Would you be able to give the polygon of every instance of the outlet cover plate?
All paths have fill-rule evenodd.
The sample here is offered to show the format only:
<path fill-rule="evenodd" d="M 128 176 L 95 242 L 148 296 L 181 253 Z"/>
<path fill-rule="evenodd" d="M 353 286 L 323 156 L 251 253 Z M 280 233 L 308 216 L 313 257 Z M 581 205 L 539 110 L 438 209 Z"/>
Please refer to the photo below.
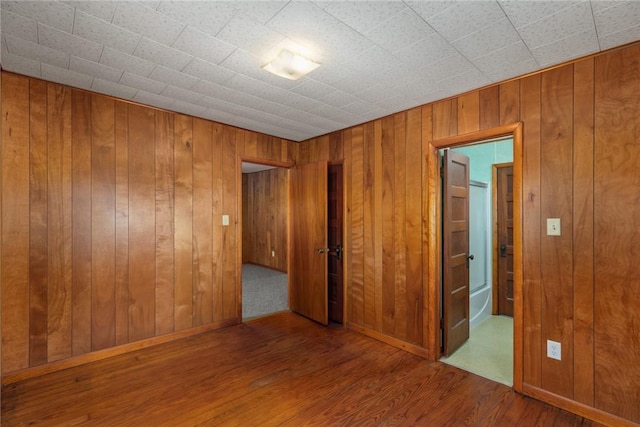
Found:
<path fill-rule="evenodd" d="M 561 223 L 559 218 L 547 218 L 547 235 L 550 236 L 560 236 L 561 234 Z"/>
<path fill-rule="evenodd" d="M 550 340 L 547 340 L 547 357 L 553 359 L 558 360 L 562 360 L 561 357 L 561 343 Z"/>

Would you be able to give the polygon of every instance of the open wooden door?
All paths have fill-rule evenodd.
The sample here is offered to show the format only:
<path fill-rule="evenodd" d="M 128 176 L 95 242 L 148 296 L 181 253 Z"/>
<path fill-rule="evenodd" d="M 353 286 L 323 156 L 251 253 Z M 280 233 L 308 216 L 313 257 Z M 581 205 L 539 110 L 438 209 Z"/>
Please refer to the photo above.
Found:
<path fill-rule="evenodd" d="M 514 310 L 514 252 L 513 193 L 513 166 L 501 165 L 496 168 L 497 176 L 496 182 L 497 202 L 497 210 L 498 266 L 497 276 L 498 306 L 497 314 L 513 316 Z"/>
<path fill-rule="evenodd" d="M 328 300 L 327 265 L 328 250 L 327 239 L 327 162 L 318 162 L 292 167 L 290 171 L 290 201 L 291 211 L 290 222 L 291 226 L 290 239 L 290 267 L 289 271 L 290 289 L 290 307 L 295 312 L 323 324 L 328 324 Z"/>
<path fill-rule="evenodd" d="M 448 356 L 463 344 L 469 337 L 469 196 L 469 158 L 461 154 L 446 149 L 444 156 L 443 177 L 443 303 L 442 311 L 443 321 L 443 355 Z"/>

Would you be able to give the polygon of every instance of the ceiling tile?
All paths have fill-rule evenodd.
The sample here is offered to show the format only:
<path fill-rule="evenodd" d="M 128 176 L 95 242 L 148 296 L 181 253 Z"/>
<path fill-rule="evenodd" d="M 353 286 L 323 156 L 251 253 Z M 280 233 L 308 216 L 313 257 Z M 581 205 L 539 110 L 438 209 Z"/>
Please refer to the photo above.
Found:
<path fill-rule="evenodd" d="M 330 105 L 324 104 L 313 109 L 308 112 L 315 114 L 346 126 L 358 122 L 359 116 L 346 112 L 339 108 Z"/>
<path fill-rule="evenodd" d="M 115 68 L 125 70 L 141 76 L 149 76 L 155 67 L 155 64 L 135 56 L 129 55 L 119 51 L 106 47 L 105 47 L 99 62 L 102 64 Z"/>
<path fill-rule="evenodd" d="M 146 38 L 143 38 L 136 48 L 133 55 L 164 66 L 177 70 L 182 70 L 193 58 L 192 56 L 180 51 Z"/>
<path fill-rule="evenodd" d="M 610 34 L 599 39 L 600 49 L 608 49 L 628 43 L 640 40 L 640 25 L 635 27 L 625 29 L 616 33 Z"/>
<path fill-rule="evenodd" d="M 76 11 L 73 34 L 113 48 L 126 53 L 132 54 L 142 37 L 140 35 L 127 30 L 99 19 L 81 11 Z"/>
<path fill-rule="evenodd" d="M 519 28 L 530 24 L 566 9 L 574 6 L 579 3 L 584 1 L 570 1 L 566 0 L 560 1 L 556 0 L 548 1 L 532 1 L 510 0 L 499 0 L 500 5 L 515 28 Z"/>
<path fill-rule="evenodd" d="M 292 89 L 294 92 L 307 97 L 318 99 L 336 90 L 336 89 L 331 86 L 325 84 L 321 82 L 314 80 L 310 78 L 304 78 L 301 83 Z"/>
<path fill-rule="evenodd" d="M 263 24 L 267 22 L 275 16 L 289 1 L 276 1 L 272 0 L 266 1 L 236 1 L 229 2 L 233 5 L 232 6 L 244 14 L 251 17 L 257 21 Z"/>
<path fill-rule="evenodd" d="M 283 35 L 248 17 L 243 15 L 238 15 L 231 19 L 217 35 L 217 37 L 232 45 L 237 46 L 244 50 L 259 56 L 263 56 L 273 47 L 286 38 Z"/>
<path fill-rule="evenodd" d="M 339 108 L 355 102 L 359 99 L 353 95 L 340 90 L 336 90 L 324 96 L 319 98 L 320 101 L 331 106 Z"/>
<path fill-rule="evenodd" d="M 6 35 L 5 38 L 9 52 L 13 54 L 25 57 L 37 61 L 46 63 L 63 68 L 68 67 L 69 61 L 69 54 L 51 48 L 14 37 Z"/>
<path fill-rule="evenodd" d="M 140 3 L 134 2 L 120 2 L 116 11 L 113 20 L 113 24 L 123 27 L 151 39 L 166 45 L 171 45 L 177 38 L 184 28 L 186 24 L 181 23 L 170 17 L 154 10 Z"/>
<path fill-rule="evenodd" d="M 171 86 L 167 86 L 160 95 L 177 100 L 193 103 L 197 103 L 203 96 L 202 94 L 182 89 L 177 87 Z"/>
<path fill-rule="evenodd" d="M 182 71 L 184 73 L 214 83 L 223 83 L 233 76 L 234 72 L 220 66 L 203 61 L 195 57 Z"/>
<path fill-rule="evenodd" d="M 366 34 L 368 38 L 392 52 L 399 50 L 415 42 L 426 38 L 435 32 L 434 30 L 410 8 L 406 8 L 382 24 L 368 31 Z"/>
<path fill-rule="evenodd" d="M 190 90 L 198 80 L 197 78 L 184 73 L 179 72 L 159 65 L 154 70 L 148 78 L 187 90 Z"/>
<path fill-rule="evenodd" d="M 70 60 L 69 69 L 75 71 L 88 75 L 91 75 L 104 80 L 108 80 L 114 82 L 118 82 L 123 74 L 122 70 L 117 69 L 78 57 L 71 55 Z"/>
<path fill-rule="evenodd" d="M 589 2 L 581 2 L 569 8 L 560 11 L 535 22 L 519 28 L 519 32 L 523 40 L 527 45 L 531 49 L 551 44 L 557 41 L 579 33 L 582 33 L 589 30 L 594 31 L 595 29 L 593 17 Z"/>
<path fill-rule="evenodd" d="M 472 63 L 487 76 L 494 76 L 493 81 L 497 81 L 514 76 L 512 68 L 512 65 L 522 64 L 526 63 L 529 65 L 524 69 L 531 71 L 530 64 L 537 66 L 530 51 L 523 42 L 520 40 L 506 47 L 494 51 L 473 60 Z M 503 76 L 496 80 L 495 76 Z M 507 70 L 507 73 L 502 72 Z"/>
<path fill-rule="evenodd" d="M 38 25 L 38 39 L 40 44 L 48 47 L 96 62 L 99 60 L 103 47 L 99 44 L 56 29 L 40 23 Z"/>
<path fill-rule="evenodd" d="M 219 65 L 225 68 L 243 74 L 271 85 L 283 88 L 292 88 L 298 85 L 298 82 L 282 78 L 274 75 L 262 69 L 263 61 L 258 57 L 241 49 L 237 49 Z"/>
<path fill-rule="evenodd" d="M 280 114 L 290 109 L 288 107 L 278 103 L 270 101 L 245 93 L 233 90 L 227 87 L 203 81 L 199 81 L 191 90 L 201 93 L 206 94 L 205 98 L 198 103 L 209 108 L 215 108 L 212 100 L 221 101 L 226 105 L 235 104 L 247 107 L 262 108 L 275 114 Z"/>
<path fill-rule="evenodd" d="M 598 32 L 598 37 L 602 38 L 612 34 L 620 33 L 623 30 L 636 27 L 640 24 L 640 1 L 633 1 L 631 2 L 615 2 L 618 3 L 623 3 L 594 13 L 594 17 Z"/>
<path fill-rule="evenodd" d="M 138 90 L 142 90 L 150 93 L 159 94 L 168 86 L 163 83 L 147 78 L 143 77 L 127 72 L 125 72 L 122 76 L 119 82 L 122 85 L 137 89 Z"/>
<path fill-rule="evenodd" d="M 135 95 L 137 93 L 137 89 L 131 87 L 125 86 L 115 83 L 111 81 L 105 80 L 98 78 L 94 78 L 91 88 L 91 90 L 108 95 L 118 98 L 125 99 L 132 99 Z"/>
<path fill-rule="evenodd" d="M 541 67 L 545 67 L 599 51 L 599 47 L 597 37 L 594 30 L 588 30 L 586 32 L 575 34 L 567 38 L 556 41 L 550 44 L 531 49 L 532 54 Z"/>
<path fill-rule="evenodd" d="M 157 9 L 159 12 L 172 17 L 176 20 L 182 22 L 187 23 L 210 35 L 216 35 L 233 16 L 235 15 L 236 11 L 231 2 L 215 1 L 210 2 L 206 1 L 162 1 Z"/>
<path fill-rule="evenodd" d="M 33 77 L 41 78 L 40 62 L 7 52 L 2 52 L 2 69 L 5 70 Z"/>
<path fill-rule="evenodd" d="M 23 39 L 32 42 L 37 43 L 37 25 L 35 20 L 4 10 L 0 11 L 1 19 L 1 29 L 3 35 L 9 35 Z"/>
<path fill-rule="evenodd" d="M 185 102 L 177 100 L 170 106 L 170 110 L 173 111 L 198 117 L 202 117 L 206 113 L 207 109 L 204 107 L 190 103 Z"/>
<path fill-rule="evenodd" d="M 468 35 L 496 22 L 505 17 L 504 13 L 498 4 L 494 1 L 482 1 L 456 2 L 449 8 L 445 9 L 441 12 L 431 16 L 423 16 L 430 25 L 448 41 L 454 41 Z"/>
<path fill-rule="evenodd" d="M 442 1 L 428 0 L 430 1 L 418 0 L 416 1 L 405 1 L 404 3 L 410 7 L 421 17 L 426 20 L 431 17 L 442 12 L 447 9 L 453 7 L 455 3 L 449 0 Z"/>
<path fill-rule="evenodd" d="M 72 0 L 74 1 L 63 1 L 63 3 L 94 16 L 102 20 L 109 22 L 112 20 L 116 9 L 119 3 L 115 1 L 100 1 L 96 0 L 86 1 Z"/>
<path fill-rule="evenodd" d="M 59 83 L 77 88 L 90 89 L 93 78 L 90 76 L 63 68 L 58 67 L 45 63 L 41 63 L 41 75 L 43 79 L 50 81 Z"/>
<path fill-rule="evenodd" d="M 215 37 L 209 35 L 191 26 L 187 26 L 172 46 L 175 48 L 188 53 L 210 63 L 218 64 L 230 55 L 236 48 L 232 45 Z"/>
<path fill-rule="evenodd" d="M 360 116 L 365 115 L 374 111 L 379 107 L 369 102 L 362 100 L 358 100 L 340 108 L 350 113 Z"/>
<path fill-rule="evenodd" d="M 373 28 L 382 24 L 406 8 L 402 2 L 363 1 L 334 1 L 328 3 L 324 9 L 326 11 L 360 33 L 365 34 Z"/>
<path fill-rule="evenodd" d="M 5 10 L 24 16 L 58 29 L 70 33 L 73 27 L 74 8 L 62 3 L 55 1 L 43 2 L 45 1 L 13 1 L 1 0 L 0 7 Z"/>
<path fill-rule="evenodd" d="M 175 100 L 171 98 L 164 96 L 151 93 L 140 90 L 138 90 L 134 97 L 131 99 L 142 104 L 153 106 L 163 109 L 169 109 Z"/>
<path fill-rule="evenodd" d="M 394 56 L 412 67 L 421 68 L 442 58 L 450 56 L 458 52 L 439 34 L 435 33 L 419 41 L 394 52 Z"/>
<path fill-rule="evenodd" d="M 453 42 L 452 45 L 461 53 L 468 58 L 471 59 L 483 56 L 491 52 L 513 44 L 521 40 L 519 36 L 508 19 L 504 18 L 487 27 Z"/>
<path fill-rule="evenodd" d="M 340 129 L 344 127 L 344 123 L 337 122 L 333 120 L 329 119 L 304 111 L 300 111 L 296 109 L 293 109 L 286 113 L 286 117 L 291 120 L 294 120 L 300 123 L 304 123 L 306 125 L 310 125 L 324 130 L 325 132 L 329 132 Z"/>

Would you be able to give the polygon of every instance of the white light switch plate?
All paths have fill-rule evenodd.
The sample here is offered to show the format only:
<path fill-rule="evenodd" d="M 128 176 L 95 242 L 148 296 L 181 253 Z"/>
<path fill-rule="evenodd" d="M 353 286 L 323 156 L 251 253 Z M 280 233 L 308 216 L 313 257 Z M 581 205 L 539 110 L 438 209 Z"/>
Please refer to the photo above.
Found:
<path fill-rule="evenodd" d="M 222 215 L 222 225 L 225 226 L 229 226 L 229 215 Z"/>
<path fill-rule="evenodd" d="M 561 234 L 561 223 L 559 218 L 547 218 L 547 235 L 550 236 L 560 236 Z"/>

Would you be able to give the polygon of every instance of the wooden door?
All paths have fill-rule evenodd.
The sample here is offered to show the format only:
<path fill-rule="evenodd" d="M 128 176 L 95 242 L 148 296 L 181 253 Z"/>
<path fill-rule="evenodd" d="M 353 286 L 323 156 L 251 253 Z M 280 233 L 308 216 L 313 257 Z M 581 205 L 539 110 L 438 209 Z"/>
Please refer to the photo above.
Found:
<path fill-rule="evenodd" d="M 328 324 L 327 273 L 327 162 L 317 162 L 294 167 L 290 169 L 290 188 L 291 218 L 290 249 L 290 306 L 292 310 L 304 316 L 323 324 Z"/>
<path fill-rule="evenodd" d="M 329 165 L 328 176 L 328 246 L 329 250 L 328 265 L 328 300 L 329 320 L 343 324 L 344 291 L 343 278 L 343 169 L 342 165 Z"/>
<path fill-rule="evenodd" d="M 498 305 L 497 314 L 513 316 L 514 306 L 513 296 L 514 266 L 514 256 L 513 201 L 513 165 L 498 165 L 496 169 L 497 223 L 497 244 L 498 248 L 497 261 L 497 277 Z"/>
<path fill-rule="evenodd" d="M 443 355 L 449 355 L 462 345 L 469 337 L 469 218 L 469 158 L 461 154 L 446 149 L 444 157 L 443 176 L 443 306 Z"/>

